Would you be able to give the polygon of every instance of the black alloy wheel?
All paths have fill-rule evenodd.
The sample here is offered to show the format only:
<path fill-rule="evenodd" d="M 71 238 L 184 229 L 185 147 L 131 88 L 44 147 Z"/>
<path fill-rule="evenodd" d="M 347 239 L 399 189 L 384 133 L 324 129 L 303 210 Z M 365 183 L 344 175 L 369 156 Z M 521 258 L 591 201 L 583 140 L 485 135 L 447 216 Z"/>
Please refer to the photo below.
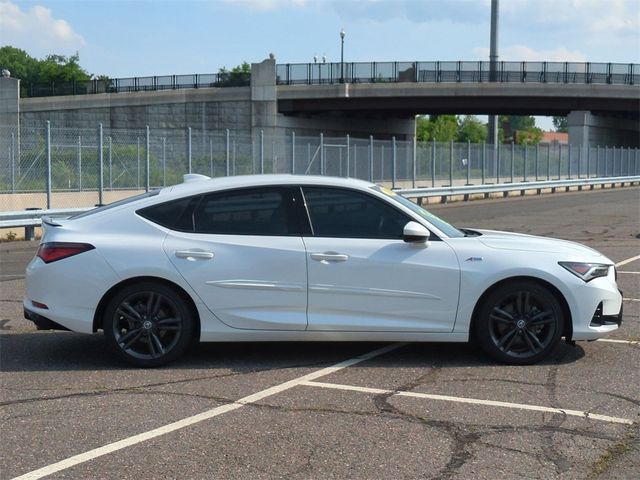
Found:
<path fill-rule="evenodd" d="M 104 320 L 104 332 L 111 345 L 119 356 L 132 365 L 140 367 L 151 367 L 163 365 L 176 359 L 188 348 L 193 332 L 193 324 L 192 315 L 187 304 L 179 294 L 165 285 L 148 282 L 130 285 L 119 291 L 110 301 L 105 311 Z"/>
<path fill-rule="evenodd" d="M 480 310 L 477 320 L 477 338 L 480 345 L 486 353 L 503 362 L 511 364 L 529 364 L 536 363 L 550 354 L 558 345 L 562 334 L 564 323 L 564 315 L 560 304 L 553 293 L 548 289 L 533 282 L 521 281 L 501 286 L 487 297 Z"/>

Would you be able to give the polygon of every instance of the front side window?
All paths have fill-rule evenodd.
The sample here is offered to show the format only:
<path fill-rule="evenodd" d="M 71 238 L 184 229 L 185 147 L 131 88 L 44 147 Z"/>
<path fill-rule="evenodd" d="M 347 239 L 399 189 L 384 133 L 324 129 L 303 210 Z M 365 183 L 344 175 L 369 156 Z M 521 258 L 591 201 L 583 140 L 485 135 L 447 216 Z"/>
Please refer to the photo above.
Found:
<path fill-rule="evenodd" d="M 390 239 L 402 239 L 404 226 L 411 220 L 401 212 L 370 195 L 348 189 L 317 187 L 302 187 L 313 230 L 314 235 L 320 237 L 365 238 Z"/>
<path fill-rule="evenodd" d="M 256 235 L 285 236 L 296 234 L 295 227 L 291 228 L 291 206 L 292 198 L 289 190 L 285 188 L 258 188 L 229 191 L 205 195 L 194 211 L 193 219 L 196 233 L 215 234 Z"/>

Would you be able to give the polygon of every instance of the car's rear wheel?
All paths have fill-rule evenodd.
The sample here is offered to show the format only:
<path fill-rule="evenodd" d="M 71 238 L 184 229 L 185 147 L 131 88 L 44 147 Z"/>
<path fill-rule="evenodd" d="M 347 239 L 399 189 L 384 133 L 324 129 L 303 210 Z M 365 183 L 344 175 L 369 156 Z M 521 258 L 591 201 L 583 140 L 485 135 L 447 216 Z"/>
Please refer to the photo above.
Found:
<path fill-rule="evenodd" d="M 488 295 L 481 306 L 476 322 L 476 330 L 478 343 L 485 352 L 497 360 L 511 364 L 530 364 L 538 362 L 549 355 L 559 345 L 565 319 L 561 305 L 553 293 L 547 288 L 534 282 L 524 281 L 516 281 L 499 287 Z"/>
<path fill-rule="evenodd" d="M 190 344 L 193 332 L 193 321 L 190 308 L 180 294 L 166 285 L 152 282 L 142 282 L 129 285 L 117 292 L 110 300 L 105 310 L 103 323 L 105 335 L 117 355 L 132 365 L 140 367 L 156 367 L 173 361 L 183 354 Z"/>

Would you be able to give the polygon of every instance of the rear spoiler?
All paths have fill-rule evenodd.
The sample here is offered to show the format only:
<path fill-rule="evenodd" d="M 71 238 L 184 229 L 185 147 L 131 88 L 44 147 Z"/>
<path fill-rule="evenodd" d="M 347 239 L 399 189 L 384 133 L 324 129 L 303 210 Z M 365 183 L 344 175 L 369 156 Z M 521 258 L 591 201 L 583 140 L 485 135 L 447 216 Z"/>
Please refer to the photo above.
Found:
<path fill-rule="evenodd" d="M 59 223 L 49 216 L 43 216 L 41 220 L 44 225 L 55 227 L 61 227 L 62 225 L 63 224 Z"/>

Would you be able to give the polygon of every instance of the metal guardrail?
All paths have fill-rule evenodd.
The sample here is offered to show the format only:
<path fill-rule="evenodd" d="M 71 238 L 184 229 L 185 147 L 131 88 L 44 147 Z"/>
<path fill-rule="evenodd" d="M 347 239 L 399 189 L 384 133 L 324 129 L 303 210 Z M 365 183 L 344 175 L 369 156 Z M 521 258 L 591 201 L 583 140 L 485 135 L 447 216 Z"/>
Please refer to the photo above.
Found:
<path fill-rule="evenodd" d="M 492 64 L 487 61 L 393 61 L 389 62 L 346 62 L 277 64 L 276 69 L 277 85 L 353 83 L 370 83 L 409 82 L 442 83 L 450 82 L 465 83 L 498 82 L 503 83 L 608 84 L 629 85 L 640 84 L 640 65 L 632 63 L 552 62 L 503 61 Z M 249 72 L 223 72 L 221 73 L 154 76 L 88 80 L 84 81 L 23 83 L 22 87 L 22 97 L 35 97 L 166 90 L 218 87 L 249 86 L 251 77 Z"/>
<path fill-rule="evenodd" d="M 395 191 L 409 198 L 417 198 L 420 205 L 422 198 L 441 196 L 444 203 L 447 197 L 464 195 L 467 201 L 472 194 L 484 194 L 485 198 L 492 193 L 502 193 L 506 198 L 509 192 L 519 191 L 523 194 L 527 191 L 536 190 L 540 194 L 545 189 L 551 189 L 553 193 L 559 188 L 564 188 L 568 191 L 572 187 L 581 188 L 587 186 L 592 188 L 597 185 L 611 185 L 640 184 L 640 176 L 630 176 L 607 177 L 542 181 L 520 182 L 496 184 L 470 185 L 434 187 L 403 189 L 396 189 Z M 66 217 L 91 210 L 91 208 L 50 209 L 6 212 L 0 213 L 0 228 L 10 228 L 25 227 L 25 240 L 34 240 L 35 227 L 42 225 L 42 217 Z"/>
<path fill-rule="evenodd" d="M 409 198 L 416 198 L 419 200 L 423 198 L 440 196 L 445 202 L 447 197 L 464 195 L 466 200 L 471 194 L 484 194 L 486 196 L 492 193 L 503 193 L 505 197 L 509 195 L 509 192 L 518 191 L 522 192 L 536 190 L 540 193 L 545 189 L 552 189 L 553 193 L 558 188 L 570 189 L 572 187 L 582 188 L 586 186 L 591 187 L 598 185 L 612 185 L 628 183 L 632 185 L 636 183 L 640 183 L 640 176 L 620 176 L 618 177 L 608 177 L 573 179 L 554 180 L 548 181 L 533 181 L 495 184 L 448 186 L 404 189 L 397 189 L 395 191 Z"/>
<path fill-rule="evenodd" d="M 393 83 L 404 82 L 427 83 L 477 83 L 492 82 L 505 83 L 606 84 L 629 85 L 640 84 L 640 64 L 573 62 L 518 62 L 502 61 L 493 63 L 486 61 L 403 61 L 401 62 L 350 62 L 287 64 L 279 64 L 276 68 L 277 81 L 278 85 L 354 83 Z"/>

